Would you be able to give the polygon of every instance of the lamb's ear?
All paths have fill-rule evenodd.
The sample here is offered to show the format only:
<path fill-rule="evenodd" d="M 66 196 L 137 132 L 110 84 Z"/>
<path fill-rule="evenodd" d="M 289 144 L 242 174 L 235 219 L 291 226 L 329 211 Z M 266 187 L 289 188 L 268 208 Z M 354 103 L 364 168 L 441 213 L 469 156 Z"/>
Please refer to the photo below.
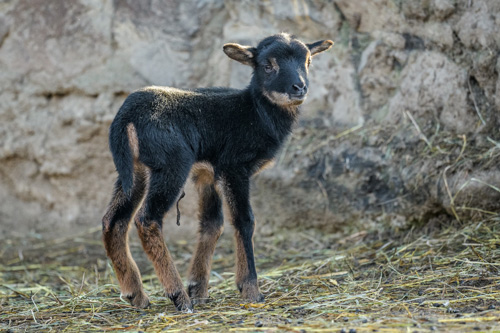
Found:
<path fill-rule="evenodd" d="M 234 43 L 228 43 L 223 46 L 223 50 L 228 57 L 241 63 L 247 65 L 254 67 L 255 63 L 256 49 L 253 47 L 248 46 L 244 46 Z"/>
<path fill-rule="evenodd" d="M 333 41 L 329 40 L 321 40 L 323 41 L 318 41 L 314 43 L 306 44 L 309 49 L 311 53 L 311 56 L 313 56 L 317 54 L 327 50 L 331 48 L 334 43 Z"/>

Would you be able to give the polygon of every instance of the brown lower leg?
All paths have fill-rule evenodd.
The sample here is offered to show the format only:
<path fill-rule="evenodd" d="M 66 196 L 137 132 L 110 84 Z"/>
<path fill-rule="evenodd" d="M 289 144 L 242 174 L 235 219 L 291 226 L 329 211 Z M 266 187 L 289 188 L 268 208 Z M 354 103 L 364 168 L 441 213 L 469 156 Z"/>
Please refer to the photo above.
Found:
<path fill-rule="evenodd" d="M 141 277 L 139 270 L 131 255 L 128 244 L 128 226 L 121 225 L 117 225 L 110 230 L 104 230 L 104 242 L 107 254 L 111 260 L 121 289 L 121 295 L 127 299 L 134 306 L 141 308 L 146 308 L 149 304 L 149 300 L 143 289 Z"/>
<path fill-rule="evenodd" d="M 149 306 L 149 300 L 143 289 L 140 272 L 136 264 L 131 255 L 128 244 L 128 233 L 130 220 L 133 214 L 134 204 L 126 198 L 119 183 L 115 184 L 115 191 L 113 198 L 103 219 L 103 239 L 106 251 L 108 256 L 111 260 L 118 280 L 120 285 L 122 296 L 128 299 L 132 305 L 142 308 Z"/>
<path fill-rule="evenodd" d="M 174 303 L 177 309 L 183 311 L 188 310 L 192 310 L 192 303 L 183 288 L 182 281 L 176 268 L 169 252 L 165 244 L 162 232 L 158 223 L 154 222 L 145 223 L 144 225 L 138 221 L 136 221 L 139 235 L 144 249 L 153 264 L 160 281 L 164 287 L 166 294 Z"/>
<path fill-rule="evenodd" d="M 120 285 L 122 296 L 128 299 L 132 305 L 142 308 L 149 306 L 149 300 L 143 289 L 140 272 L 130 252 L 128 242 L 128 233 L 130 223 L 137 209 L 140 207 L 149 182 L 149 169 L 145 166 L 137 161 L 137 138 L 134 127 L 131 123 L 127 128 L 131 148 L 134 153 L 134 161 L 133 168 L 134 170 L 132 191 L 129 196 L 125 194 L 120 180 L 118 179 L 115 184 L 113 196 L 103 220 L 103 239 L 106 251 L 108 256 L 111 260 Z"/>
<path fill-rule="evenodd" d="M 207 301 L 208 297 L 208 285 L 212 259 L 213 253 L 214 253 L 217 241 L 222 232 L 222 228 L 203 232 L 204 231 L 200 231 L 199 238 L 193 258 L 191 262 L 189 272 L 188 293 L 191 298 L 198 303 L 203 303 Z"/>
<path fill-rule="evenodd" d="M 241 293 L 242 298 L 252 302 L 261 302 L 264 300 L 264 296 L 260 292 L 258 285 L 256 275 L 254 279 L 250 277 L 250 270 L 249 264 L 247 259 L 248 255 L 245 249 L 243 238 L 238 231 L 235 232 L 236 248 L 236 282 L 237 286 Z M 252 241 L 252 250 L 253 248 L 253 239 Z"/>

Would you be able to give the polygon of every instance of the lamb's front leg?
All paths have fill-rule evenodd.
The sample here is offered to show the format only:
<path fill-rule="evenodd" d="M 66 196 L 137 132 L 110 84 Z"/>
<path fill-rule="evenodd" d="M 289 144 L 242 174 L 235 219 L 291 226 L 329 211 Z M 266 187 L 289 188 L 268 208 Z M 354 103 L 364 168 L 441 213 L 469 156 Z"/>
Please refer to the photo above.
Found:
<path fill-rule="evenodd" d="M 236 283 L 243 299 L 253 302 L 264 302 L 264 297 L 259 290 L 255 265 L 253 243 L 253 236 L 255 224 L 254 218 L 249 199 L 249 176 L 244 172 L 234 172 L 224 174 L 225 193 L 232 217 L 232 223 L 235 229 L 236 253 Z"/>

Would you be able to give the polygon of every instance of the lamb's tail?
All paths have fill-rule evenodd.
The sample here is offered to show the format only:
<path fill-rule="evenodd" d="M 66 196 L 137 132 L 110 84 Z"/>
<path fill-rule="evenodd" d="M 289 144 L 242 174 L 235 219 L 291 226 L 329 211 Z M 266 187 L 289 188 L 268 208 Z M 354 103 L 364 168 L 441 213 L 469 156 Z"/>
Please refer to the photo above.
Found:
<path fill-rule="evenodd" d="M 115 119 L 111 125 L 109 136 L 109 144 L 116 169 L 118 173 L 118 177 L 122 185 L 124 193 L 130 198 L 133 185 L 134 169 L 134 162 L 133 149 L 137 147 L 137 136 L 135 132 L 135 126 L 131 123 L 124 127 L 119 119 Z M 131 134 L 136 136 L 134 138 L 130 138 Z M 131 139 L 135 139 L 135 142 L 131 142 Z"/>

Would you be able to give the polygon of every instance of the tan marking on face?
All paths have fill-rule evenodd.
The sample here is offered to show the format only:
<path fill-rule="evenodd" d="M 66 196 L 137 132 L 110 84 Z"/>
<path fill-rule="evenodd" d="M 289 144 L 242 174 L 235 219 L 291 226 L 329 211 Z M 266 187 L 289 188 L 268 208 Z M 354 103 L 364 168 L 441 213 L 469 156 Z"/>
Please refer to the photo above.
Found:
<path fill-rule="evenodd" d="M 129 123 L 127 126 L 127 133 L 129 144 L 130 149 L 131 149 L 134 160 L 137 160 L 139 156 L 139 144 L 136 129 L 133 123 Z"/>
<path fill-rule="evenodd" d="M 307 71 L 308 71 L 311 64 L 312 59 L 310 51 L 308 51 L 306 57 L 306 61 L 305 65 L 306 65 L 305 67 Z"/>
<path fill-rule="evenodd" d="M 280 68 L 277 62 L 276 58 L 269 58 L 269 61 L 271 65 L 276 72 L 277 73 L 279 73 Z"/>
<path fill-rule="evenodd" d="M 284 93 L 279 93 L 274 91 L 270 92 L 264 91 L 264 96 L 266 96 L 272 103 L 277 104 L 281 106 L 287 106 L 289 105 L 291 101 L 288 94 Z"/>
<path fill-rule="evenodd" d="M 295 114 L 298 106 L 303 103 L 304 100 L 296 100 L 290 99 L 290 96 L 286 93 L 281 93 L 274 91 L 270 92 L 264 91 L 263 94 L 266 98 L 273 103 L 278 105 L 286 110 L 292 114 Z"/>

